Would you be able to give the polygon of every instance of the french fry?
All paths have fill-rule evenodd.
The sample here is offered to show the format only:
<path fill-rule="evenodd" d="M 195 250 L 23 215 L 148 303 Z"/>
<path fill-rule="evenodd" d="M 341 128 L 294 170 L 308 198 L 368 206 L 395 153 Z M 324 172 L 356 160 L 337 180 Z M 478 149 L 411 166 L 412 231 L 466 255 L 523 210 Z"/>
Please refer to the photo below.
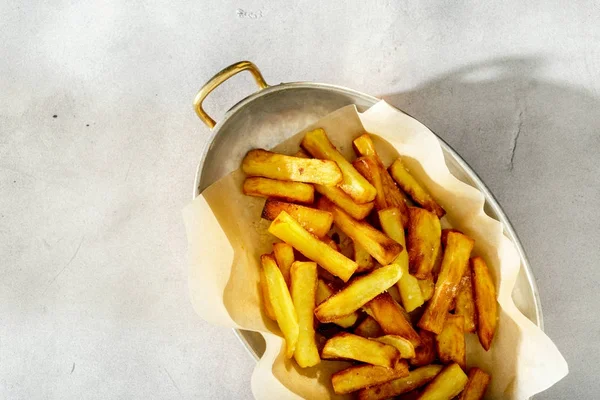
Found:
<path fill-rule="evenodd" d="M 371 340 L 353 334 L 342 332 L 327 341 L 322 351 L 322 359 L 348 359 L 360 361 L 370 364 L 389 368 L 393 368 L 400 356 L 396 348 Z"/>
<path fill-rule="evenodd" d="M 402 226 L 406 227 L 408 223 L 408 210 L 405 198 L 396 185 L 394 181 L 388 172 L 376 151 L 373 143 L 369 134 L 366 133 L 357 138 L 353 142 L 353 146 L 357 154 L 362 157 L 372 157 L 376 160 L 379 171 L 379 175 L 381 178 L 381 185 L 385 202 L 380 209 L 394 207 L 398 208 L 401 216 Z M 380 196 L 379 191 L 379 187 L 376 187 L 378 193 L 376 199 Z M 368 177 L 366 178 L 373 184 Z"/>
<path fill-rule="evenodd" d="M 335 225 L 355 242 L 359 244 L 381 264 L 386 265 L 392 262 L 402 250 L 402 246 L 391 239 L 365 222 L 356 220 L 349 215 L 326 198 L 322 197 L 317 204 L 318 208 L 324 210 L 331 212 L 333 215 Z"/>
<path fill-rule="evenodd" d="M 440 218 L 445 215 L 445 211 L 442 207 L 438 205 L 428 192 L 415 179 L 408 171 L 403 164 L 399 157 L 389 168 L 389 172 L 393 178 L 403 190 L 404 192 L 408 193 L 415 202 L 436 215 Z"/>
<path fill-rule="evenodd" d="M 285 211 L 293 218 L 301 224 L 307 231 L 320 238 L 324 237 L 330 231 L 333 220 L 332 214 L 326 211 L 316 209 L 291 203 L 284 202 L 273 199 L 267 199 L 263 208 L 262 214 L 262 218 L 272 221 L 278 216 L 281 211 Z"/>
<path fill-rule="evenodd" d="M 293 202 L 312 204 L 314 201 L 314 187 L 306 183 L 277 180 L 260 177 L 250 177 L 245 179 L 243 186 L 243 193 L 247 195 L 259 197 L 271 197 Z"/>
<path fill-rule="evenodd" d="M 260 270 L 260 283 L 259 283 L 261 290 L 264 309 L 267 316 L 272 320 L 276 321 L 276 317 L 269 296 L 268 287 L 263 267 Z"/>
<path fill-rule="evenodd" d="M 479 368 L 475 367 L 469 370 L 468 375 L 468 381 L 464 389 L 460 395 L 459 400 L 481 400 L 484 396 L 486 390 L 491 378 L 488 374 Z"/>
<path fill-rule="evenodd" d="M 433 267 L 440 248 L 440 244 L 441 228 L 439 219 L 436 215 L 424 209 L 413 207 L 409 207 L 409 214 L 410 218 L 408 230 L 408 247 L 409 261 L 411 266 L 410 271 L 417 279 L 426 279 L 432 272 Z"/>
<path fill-rule="evenodd" d="M 448 400 L 452 399 L 460 393 L 466 385 L 468 380 L 467 376 L 458 364 L 454 363 L 446 367 L 427 385 L 418 400 Z"/>
<path fill-rule="evenodd" d="M 374 338 L 385 335 L 380 326 L 371 316 L 367 316 L 354 330 L 354 334 L 367 338 Z"/>
<path fill-rule="evenodd" d="M 328 160 L 310 159 L 289 156 L 275 153 L 261 149 L 255 149 L 248 152 L 242 163 L 242 169 L 249 176 L 260 176 L 278 180 L 320 184 L 327 186 L 334 186 L 341 183 L 343 178 L 342 172 L 336 162 Z"/>
<path fill-rule="evenodd" d="M 446 319 L 443 330 L 436 337 L 437 350 L 440 361 L 444 364 L 449 364 L 455 362 L 460 365 L 461 368 L 466 369 L 466 346 L 464 332 L 464 316 L 449 314 Z"/>
<path fill-rule="evenodd" d="M 471 269 L 469 264 L 465 273 L 465 274 L 461 279 L 458 291 L 455 298 L 455 314 L 464 316 L 464 328 L 465 332 L 472 333 L 476 331 L 476 316 L 471 275 Z"/>
<path fill-rule="evenodd" d="M 477 331 L 480 343 L 485 350 L 488 351 L 494 336 L 497 324 L 498 315 L 496 295 L 496 291 L 493 280 L 490 274 L 486 262 L 480 257 L 474 257 L 471 261 L 471 268 L 472 280 L 477 316 Z"/>
<path fill-rule="evenodd" d="M 323 129 L 318 129 L 307 132 L 302 142 L 302 147 L 313 156 L 320 159 L 335 161 L 342 172 L 343 176 L 342 182 L 338 186 L 351 197 L 356 203 L 361 204 L 367 203 L 374 200 L 376 193 L 375 189 L 344 157 L 329 140 Z"/>
<path fill-rule="evenodd" d="M 417 279 L 408 273 L 409 267 L 408 253 L 406 250 L 406 244 L 404 231 L 401 219 L 401 214 L 398 208 L 393 207 L 378 211 L 380 223 L 385 234 L 403 246 L 403 249 L 393 262 L 401 265 L 403 272 L 402 278 L 398 281 L 397 286 L 401 297 L 402 303 L 406 311 L 410 312 L 419 307 L 425 302 Z"/>
<path fill-rule="evenodd" d="M 372 270 L 375 266 L 375 262 L 369 253 L 358 243 L 353 244 L 354 259 L 358 265 L 358 267 L 356 271 L 357 273 Z"/>
<path fill-rule="evenodd" d="M 279 268 L 280 269 L 288 287 L 290 286 L 290 271 L 291 267 L 295 260 L 294 252 L 293 247 L 286 243 L 273 243 L 273 254 Z"/>
<path fill-rule="evenodd" d="M 421 341 L 421 345 L 415 348 L 415 357 L 409 360 L 410 364 L 417 367 L 426 365 L 430 364 L 435 361 L 437 356 L 436 352 L 436 348 L 435 335 L 432 333 L 421 329 L 419 332 L 419 336 Z"/>
<path fill-rule="evenodd" d="M 375 207 L 377 210 L 382 209 L 387 207 L 387 202 L 384 191 L 382 177 L 379 171 L 376 159 L 372 156 L 367 156 L 363 157 L 360 157 L 352 162 L 353 167 L 376 189 L 375 203 Z"/>
<path fill-rule="evenodd" d="M 421 280 L 417 280 L 422 294 L 424 302 L 425 301 L 429 301 L 432 297 L 434 293 L 434 289 L 435 285 L 432 276 L 430 276 L 426 279 Z"/>
<path fill-rule="evenodd" d="M 381 400 L 391 398 L 406 393 L 410 392 L 420 387 L 425 385 L 434 379 L 441 371 L 443 367 L 439 365 L 427 365 L 411 371 L 407 377 L 396 379 L 382 384 L 369 387 L 360 391 L 358 396 L 359 400 Z"/>
<path fill-rule="evenodd" d="M 400 378 L 410 375 L 406 361 L 400 360 L 393 368 L 389 368 L 372 365 L 364 365 L 354 366 L 338 372 L 332 376 L 332 383 L 335 393 L 340 394 L 344 394 L 353 392 L 371 386 L 387 382 L 391 380 Z"/>
<path fill-rule="evenodd" d="M 268 288 L 269 296 L 278 324 L 285 339 L 286 345 L 286 357 L 290 358 L 294 355 L 299 335 L 299 328 L 298 319 L 294 305 L 286 283 L 280 270 L 277 265 L 273 256 L 269 254 L 265 254 L 261 256 L 261 262 L 264 272 Z"/>
<path fill-rule="evenodd" d="M 366 218 L 374 207 L 374 202 L 370 202 L 362 204 L 355 203 L 354 200 L 338 187 L 331 187 L 320 185 L 314 185 L 314 189 L 319 193 L 344 210 L 355 219 L 360 220 Z"/>
<path fill-rule="evenodd" d="M 320 361 L 319 353 L 316 344 L 315 337 L 314 320 L 315 298 L 317 283 L 317 265 L 313 262 L 305 262 L 295 261 L 292 265 L 290 272 L 291 278 L 291 293 L 293 304 L 297 314 L 299 327 L 299 335 L 294 354 L 294 357 L 299 366 L 303 368 L 310 367 L 317 365 Z"/>
<path fill-rule="evenodd" d="M 334 289 L 329 286 L 326 282 L 319 278 L 317 285 L 316 300 L 316 305 L 318 305 L 330 297 L 335 293 Z M 351 313 L 347 316 L 331 321 L 331 322 L 344 328 L 348 328 L 354 325 L 358 318 L 358 312 Z"/>
<path fill-rule="evenodd" d="M 354 312 L 398 281 L 402 274 L 400 267 L 394 264 L 391 264 L 373 271 L 366 275 L 356 278 L 343 289 L 319 305 L 315 311 L 316 317 L 322 322 L 331 322 L 337 319 L 348 315 Z"/>
<path fill-rule="evenodd" d="M 447 229 L 442 229 L 441 236 L 441 240 L 442 248 L 445 248 L 447 244 L 447 240 L 449 232 L 464 233 L 459 230 L 452 228 L 445 228 Z"/>
<path fill-rule="evenodd" d="M 396 348 L 399 352 L 401 358 L 406 359 L 411 359 L 415 357 L 415 349 L 413 345 L 409 340 L 397 335 L 383 335 L 385 336 L 380 336 L 373 339 L 382 343 L 390 345 Z"/>
<path fill-rule="evenodd" d="M 282 211 L 271 224 L 267 231 L 292 246 L 306 257 L 315 262 L 333 274 L 346 281 L 350 278 L 357 268 L 357 264 L 315 237 L 306 230 L 294 219 L 287 212 Z"/>
<path fill-rule="evenodd" d="M 398 335 L 405 338 L 411 342 L 415 347 L 420 345 L 421 341 L 419 336 L 405 316 L 397 302 L 387 293 L 382 293 L 365 305 L 365 311 L 378 322 L 385 334 L 390 335 Z"/>
<path fill-rule="evenodd" d="M 444 323 L 456 293 L 460 280 L 464 274 L 470 254 L 474 244 L 473 240 L 464 234 L 456 232 L 449 232 L 447 240 L 447 245 L 445 250 L 441 268 L 435 287 L 434 295 L 427 305 L 423 315 L 419 321 L 418 326 L 431 332 L 439 334 L 443 328 Z"/>

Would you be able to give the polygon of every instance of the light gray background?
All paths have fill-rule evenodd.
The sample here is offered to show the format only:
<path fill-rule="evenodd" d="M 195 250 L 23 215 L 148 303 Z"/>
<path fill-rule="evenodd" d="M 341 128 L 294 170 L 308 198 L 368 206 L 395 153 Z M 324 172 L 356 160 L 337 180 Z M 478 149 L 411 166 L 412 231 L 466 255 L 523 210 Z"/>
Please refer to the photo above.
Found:
<path fill-rule="evenodd" d="M 421 120 L 448 141 L 484 179 L 511 219 L 528 254 L 539 285 L 547 332 L 570 362 L 570 375 L 538 399 L 593 398 L 600 393 L 600 323 L 598 319 L 600 168 L 600 7 L 593 1 L 507 2 L 373 2 L 159 1 L 9 1 L 0 2 L 0 399 L 251 399 L 249 384 L 253 363 L 231 331 L 206 324 L 195 315 L 187 298 L 185 240 L 180 210 L 190 199 L 196 163 L 209 132 L 192 112 L 191 103 L 198 88 L 218 70 L 238 60 L 253 60 L 270 83 L 306 80 L 343 85 L 382 97 Z M 216 117 L 256 88 L 248 75 L 233 79 L 208 98 L 207 109 Z"/>

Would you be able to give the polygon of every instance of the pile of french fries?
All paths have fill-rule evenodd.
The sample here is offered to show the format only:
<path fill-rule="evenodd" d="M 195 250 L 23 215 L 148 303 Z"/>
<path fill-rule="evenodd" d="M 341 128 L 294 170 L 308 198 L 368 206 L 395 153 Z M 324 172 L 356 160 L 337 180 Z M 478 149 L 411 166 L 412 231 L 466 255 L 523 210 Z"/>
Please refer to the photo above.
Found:
<path fill-rule="evenodd" d="M 251 150 L 243 160 L 243 170 L 247 175 L 243 188 L 244 194 L 267 198 L 261 217 L 271 221 L 268 231 L 282 242 L 273 244 L 273 253 L 261 255 L 260 284 L 265 315 L 277 323 L 285 339 L 287 358 L 294 358 L 300 367 L 312 367 L 324 360 L 338 359 L 354 361 L 355 365 L 334 374 L 332 378 L 333 391 L 339 394 L 356 392 L 360 400 L 385 399 L 398 396 L 403 399 L 482 399 L 491 376 L 479 368 L 466 369 L 465 335 L 476 332 L 484 349 L 490 349 L 497 324 L 496 290 L 485 260 L 471 254 L 475 242 L 462 232 L 452 229 L 442 229 L 440 220 L 446 212 L 410 173 L 399 158 L 388 168 L 381 162 L 369 133 L 352 141 L 357 158 L 350 162 L 332 144 L 322 128 L 307 132 L 297 154 L 290 156 L 259 149 Z"/>

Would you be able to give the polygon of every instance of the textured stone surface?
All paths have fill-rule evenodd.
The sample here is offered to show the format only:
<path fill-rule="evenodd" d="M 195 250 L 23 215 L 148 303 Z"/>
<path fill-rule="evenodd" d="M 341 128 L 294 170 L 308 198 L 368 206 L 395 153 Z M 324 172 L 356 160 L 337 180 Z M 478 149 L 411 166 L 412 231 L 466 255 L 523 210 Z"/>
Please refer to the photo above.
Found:
<path fill-rule="evenodd" d="M 187 299 L 185 241 L 179 210 L 190 200 L 196 162 L 208 133 L 191 110 L 191 100 L 202 83 L 225 65 L 244 59 L 254 60 L 270 83 L 306 80 L 338 84 L 380 96 L 415 116 L 450 143 L 478 172 L 504 207 L 527 251 L 539 285 L 547 331 L 569 361 L 571 374 L 537 399 L 592 398 L 600 392 L 600 382 L 593 374 L 600 362 L 600 323 L 598 319 L 600 168 L 600 9 L 593 1 L 532 3 L 513 0 L 494 4 L 483 2 L 284 2 L 248 1 L 143 2 L 9 1 L 0 3 L 0 334 L 0 399 L 132 399 L 251 398 L 249 383 L 253 363 L 231 331 L 210 326 L 196 317 Z M 206 109 L 218 119 L 230 105 L 255 90 L 251 79 L 246 75 L 232 79 L 208 98 Z"/>

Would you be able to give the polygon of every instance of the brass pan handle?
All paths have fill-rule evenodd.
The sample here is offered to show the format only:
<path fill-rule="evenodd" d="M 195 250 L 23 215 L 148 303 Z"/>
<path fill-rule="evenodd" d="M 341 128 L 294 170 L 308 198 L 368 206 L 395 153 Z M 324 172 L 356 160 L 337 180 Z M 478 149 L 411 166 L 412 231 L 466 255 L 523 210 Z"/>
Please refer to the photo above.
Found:
<path fill-rule="evenodd" d="M 240 61 L 225 68 L 212 77 L 198 92 L 193 102 L 194 108 L 199 118 L 211 129 L 216 125 L 216 121 L 207 114 L 201 105 L 205 99 L 214 89 L 227 80 L 242 71 L 249 70 L 253 76 L 257 84 L 261 90 L 267 88 L 268 86 L 261 73 L 257 67 L 252 63 L 248 61 Z"/>

